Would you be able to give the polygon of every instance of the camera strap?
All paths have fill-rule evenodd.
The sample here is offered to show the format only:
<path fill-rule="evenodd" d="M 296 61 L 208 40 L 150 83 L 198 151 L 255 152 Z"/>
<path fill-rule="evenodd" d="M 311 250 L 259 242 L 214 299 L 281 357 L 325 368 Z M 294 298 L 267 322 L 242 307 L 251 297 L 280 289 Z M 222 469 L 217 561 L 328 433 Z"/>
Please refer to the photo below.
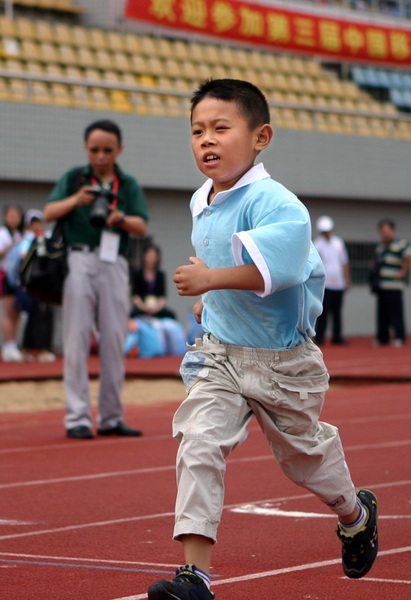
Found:
<path fill-rule="evenodd" d="M 119 182 L 120 184 L 119 176 L 115 173 L 115 177 L 111 185 L 111 189 L 112 193 L 116 196 L 113 200 L 112 202 L 112 206 L 115 207 L 117 206 L 117 200 L 119 188 Z M 98 186 L 102 186 L 94 176 L 90 176 L 90 181 L 93 185 Z"/>

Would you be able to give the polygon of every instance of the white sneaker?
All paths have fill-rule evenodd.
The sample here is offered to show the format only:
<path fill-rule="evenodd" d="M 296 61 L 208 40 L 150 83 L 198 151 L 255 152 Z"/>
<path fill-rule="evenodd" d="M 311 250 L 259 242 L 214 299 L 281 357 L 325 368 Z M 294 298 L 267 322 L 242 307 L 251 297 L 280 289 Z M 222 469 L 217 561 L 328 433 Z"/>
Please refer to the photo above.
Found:
<path fill-rule="evenodd" d="M 400 339 L 394 339 L 391 343 L 390 345 L 395 348 L 400 348 L 404 346 L 404 342 Z"/>
<path fill-rule="evenodd" d="M 43 363 L 50 363 L 55 361 L 56 357 L 54 353 L 47 351 L 42 351 L 38 354 L 37 361 Z"/>
<path fill-rule="evenodd" d="M 8 348 L 2 348 L 2 358 L 3 362 L 24 362 L 24 357 L 23 355 L 17 347 L 12 347 Z"/>

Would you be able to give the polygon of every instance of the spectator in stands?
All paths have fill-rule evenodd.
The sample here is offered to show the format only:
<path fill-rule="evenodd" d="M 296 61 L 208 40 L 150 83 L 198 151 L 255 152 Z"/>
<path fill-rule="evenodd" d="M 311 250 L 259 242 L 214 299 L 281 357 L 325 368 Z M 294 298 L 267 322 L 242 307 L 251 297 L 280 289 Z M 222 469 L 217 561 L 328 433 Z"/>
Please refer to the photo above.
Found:
<path fill-rule="evenodd" d="M 131 288 L 133 303 L 131 314 L 132 317 L 141 316 L 150 316 L 158 318 L 162 318 L 167 317 L 175 319 L 175 313 L 165 306 L 166 302 L 166 284 L 165 273 L 160 269 L 161 253 L 160 248 L 150 243 L 144 250 L 142 267 L 133 271 L 131 277 Z"/>
<path fill-rule="evenodd" d="M 135 178 L 123 172 L 116 162 L 123 149 L 121 131 L 116 123 L 107 120 L 91 123 L 84 132 L 85 148 L 89 163 L 86 167 L 70 169 L 57 183 L 44 210 L 46 220 L 64 219 L 64 234 L 68 249 L 68 272 L 63 293 L 63 329 L 64 377 L 66 397 L 66 428 L 68 437 L 78 439 L 93 438 L 87 367 L 92 333 L 96 320 L 98 325 L 100 363 L 101 367 L 97 434 L 103 435 L 138 436 L 143 433 L 126 425 L 123 421 L 121 394 L 124 377 L 124 362 L 123 349 L 126 336 L 129 310 L 129 272 L 126 253 L 129 234 L 144 236 L 146 231 L 147 212 L 145 196 Z M 99 190 L 104 187 L 114 196 L 99 227 L 89 219 L 96 206 L 96 185 Z"/>
<path fill-rule="evenodd" d="M 52 306 L 43 301 L 32 298 L 29 303 L 28 316 L 23 334 L 22 347 L 22 352 L 29 361 L 32 357 L 31 351 L 36 351 L 36 357 L 39 362 L 54 362 L 56 358 L 52 350 L 52 345 L 54 325 L 54 312 Z M 43 214 L 40 210 L 30 209 L 24 215 L 25 231 L 19 248 L 20 262 L 29 250 L 35 236 L 44 229 L 44 219 Z"/>
<path fill-rule="evenodd" d="M 9 205 L 5 207 L 3 214 L 4 225 L 0 229 L 0 269 L 2 272 L 2 298 L 3 308 L 1 327 L 3 340 L 2 351 L 2 360 L 6 362 L 23 362 L 25 358 L 18 347 L 18 338 L 20 318 L 20 312 L 15 307 L 17 287 L 10 284 L 6 275 L 6 259 L 7 255 L 17 243 L 21 241 L 24 223 L 23 218 L 23 211 L 19 206 L 13 205 Z"/>
<path fill-rule="evenodd" d="M 206 334 L 189 349 L 182 361 L 181 372 L 188 394 L 174 416 L 172 433 L 179 444 L 177 460 L 178 485 L 174 537 L 183 543 L 184 565 L 179 568 L 174 579 L 157 581 L 148 590 L 148 600 L 213 600 L 209 575 L 212 553 L 224 504 L 224 479 L 227 455 L 247 438 L 247 425 L 256 417 L 279 463 L 289 478 L 308 489 L 339 517 L 338 534 L 343 546 L 343 569 L 347 576 L 358 579 L 369 571 L 377 554 L 377 499 L 371 491 L 355 489 L 348 470 L 337 428 L 318 421 L 329 382 L 321 351 L 311 340 L 316 317 L 320 313 L 325 274 L 321 260 L 311 241 L 311 226 L 308 212 L 295 195 L 270 177 L 261 164 L 254 164 L 259 153 L 268 147 L 273 135 L 268 104 L 260 90 L 248 82 L 229 79 L 205 81 L 195 92 L 191 103 L 192 148 L 198 168 L 208 179 L 194 195 L 190 204 L 193 221 L 192 238 L 196 253 L 187 264 L 177 268 L 174 281 L 181 296 L 200 296 L 193 309 L 197 318 Z"/>
<path fill-rule="evenodd" d="M 406 240 L 397 238 L 395 231 L 395 223 L 390 219 L 384 219 L 377 223 L 381 241 L 376 247 L 372 267 L 377 283 L 374 289 L 377 299 L 377 328 L 376 345 L 386 345 L 390 343 L 390 337 L 393 333 L 391 345 L 395 347 L 402 347 L 406 342 L 406 333 L 403 304 L 403 293 L 406 283 L 406 278 L 411 262 L 411 247 Z"/>
<path fill-rule="evenodd" d="M 344 293 L 350 286 L 350 276 L 348 256 L 344 242 L 341 238 L 334 234 L 334 221 L 328 216 L 321 216 L 317 221 L 317 229 L 319 236 L 315 238 L 314 244 L 321 257 L 325 270 L 326 276 L 323 303 L 323 310 L 316 322 L 316 343 L 320 345 L 324 344 L 329 316 L 332 320 L 332 343 L 337 345 L 346 344 L 342 334 L 342 310 Z"/>

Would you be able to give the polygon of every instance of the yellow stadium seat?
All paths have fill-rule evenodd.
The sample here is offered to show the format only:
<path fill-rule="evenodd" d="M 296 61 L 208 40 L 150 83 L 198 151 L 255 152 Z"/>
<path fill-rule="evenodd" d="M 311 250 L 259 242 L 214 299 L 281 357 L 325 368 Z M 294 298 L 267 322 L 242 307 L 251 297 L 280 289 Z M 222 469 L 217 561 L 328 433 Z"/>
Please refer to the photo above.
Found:
<path fill-rule="evenodd" d="M 67 107 L 73 106 L 73 99 L 71 95 L 69 87 L 66 85 L 58 83 L 50 83 L 50 92 L 52 100 L 53 105 Z"/>
<path fill-rule="evenodd" d="M 97 68 L 104 69 L 113 70 L 115 67 L 112 57 L 112 54 L 106 50 L 97 49 L 94 56 L 95 64 Z"/>
<path fill-rule="evenodd" d="M 79 59 L 77 54 L 75 50 L 71 46 L 65 45 L 61 45 L 57 47 L 58 61 L 62 64 L 66 65 L 79 66 Z"/>
<path fill-rule="evenodd" d="M 83 67 L 97 67 L 96 55 L 93 51 L 88 48 L 82 47 L 78 47 L 78 64 Z"/>
<path fill-rule="evenodd" d="M 164 75 L 167 73 L 164 62 L 160 57 L 156 56 L 150 56 L 146 58 L 147 66 L 147 72 L 152 75 L 158 77 Z"/>
<path fill-rule="evenodd" d="M 27 61 L 26 65 L 26 69 L 27 73 L 41 74 L 45 74 L 45 70 L 43 66 L 40 62 L 34 61 Z"/>
<path fill-rule="evenodd" d="M 58 48 L 54 44 L 47 42 L 39 42 L 39 50 L 40 60 L 46 64 L 51 63 L 60 63 L 60 58 Z"/>
<path fill-rule="evenodd" d="M 111 105 L 112 110 L 127 112 L 133 112 L 133 106 L 130 101 L 130 99 L 127 92 L 119 90 L 110 90 L 109 94 Z"/>
<path fill-rule="evenodd" d="M 237 61 L 235 51 L 229 46 L 222 46 L 220 49 L 220 59 L 221 63 L 229 67 L 237 66 L 238 65 L 240 61 Z"/>
<path fill-rule="evenodd" d="M 63 69 L 59 64 L 50 63 L 45 66 L 45 73 L 49 75 L 59 77 L 63 77 L 67 76 L 66 72 Z"/>
<path fill-rule="evenodd" d="M 157 55 L 163 58 L 173 57 L 174 56 L 173 49 L 173 45 L 171 41 L 166 38 L 162 37 L 160 37 L 157 42 Z"/>
<path fill-rule="evenodd" d="M 105 50 L 108 48 L 108 44 L 106 36 L 104 31 L 100 29 L 96 28 L 91 28 L 88 32 L 89 46 L 94 49 Z"/>
<path fill-rule="evenodd" d="M 16 33 L 18 38 L 25 39 L 36 39 L 36 32 L 34 22 L 27 18 L 18 18 L 15 23 Z"/>
<path fill-rule="evenodd" d="M 35 36 L 38 42 L 39 41 L 54 43 L 55 41 L 55 34 L 54 29 L 51 23 L 47 21 L 38 20 L 34 21 Z"/>
<path fill-rule="evenodd" d="M 22 39 L 20 47 L 20 56 L 27 60 L 41 60 L 41 54 L 38 43 L 34 41 L 29 39 Z"/>
<path fill-rule="evenodd" d="M 399 120 L 395 122 L 394 136 L 396 139 L 408 141 L 411 140 L 411 122 L 403 120 Z"/>
<path fill-rule="evenodd" d="M 313 115 L 311 111 L 302 110 L 298 110 L 296 115 L 298 120 L 299 128 L 305 130 L 311 130 L 314 128 Z"/>
<path fill-rule="evenodd" d="M 158 48 L 158 44 L 156 40 L 152 37 L 147 35 L 142 35 L 140 38 L 140 44 L 141 52 L 144 56 L 151 57 L 156 56 L 160 56 Z"/>
<path fill-rule="evenodd" d="M 12 78 L 9 81 L 9 89 L 11 96 L 11 100 L 15 102 L 26 102 L 28 97 L 27 90 L 27 86 L 26 82 L 20 79 Z"/>
<path fill-rule="evenodd" d="M 124 52 L 126 49 L 124 39 L 122 35 L 118 33 L 110 30 L 107 34 L 107 46 L 111 51 L 116 52 Z"/>
<path fill-rule="evenodd" d="M 155 88 L 156 86 L 156 78 L 149 74 L 145 73 L 136 76 L 137 81 L 138 85 L 145 87 L 151 88 Z"/>
<path fill-rule="evenodd" d="M 248 51 L 241 48 L 237 48 L 235 51 L 235 61 L 237 65 L 243 68 L 252 67 L 249 56 L 250 54 Z"/>
<path fill-rule="evenodd" d="M 252 50 L 249 54 L 249 67 L 253 69 L 256 69 L 260 71 L 265 69 L 264 61 L 262 53 L 258 51 L 254 50 Z"/>
<path fill-rule="evenodd" d="M 133 54 L 131 57 L 131 66 L 132 70 L 134 73 L 143 74 L 149 74 L 150 70 L 148 66 L 148 63 L 146 58 L 138 54 Z"/>
<path fill-rule="evenodd" d="M 73 28 L 65 23 L 59 22 L 54 24 L 54 28 L 55 40 L 60 44 L 70 45 L 74 45 L 74 41 Z"/>
<path fill-rule="evenodd" d="M 105 110 L 109 111 L 111 108 L 111 103 L 107 91 L 100 88 L 90 87 L 87 92 L 86 104 L 86 108 L 97 110 Z"/>
<path fill-rule="evenodd" d="M 72 65 L 67 65 L 65 69 L 66 76 L 71 79 L 76 80 L 81 80 L 85 79 L 85 74 L 78 66 Z"/>
<path fill-rule="evenodd" d="M 275 125 L 281 127 L 297 129 L 299 128 L 299 124 L 296 111 L 292 109 L 288 108 L 277 108 L 275 112 Z"/>
<path fill-rule="evenodd" d="M 353 117 L 350 115 L 342 114 L 341 117 L 341 121 L 342 133 L 347 134 L 353 134 L 355 130 L 354 125 Z"/>
<path fill-rule="evenodd" d="M 181 40 L 175 40 L 173 43 L 173 51 L 172 53 L 175 58 L 182 61 L 191 59 L 189 52 L 187 43 Z"/>
<path fill-rule="evenodd" d="M 127 33 L 124 37 L 124 46 L 126 51 L 131 54 L 137 54 L 141 52 L 141 45 L 139 37 L 133 34 L 129 33 Z"/>
<path fill-rule="evenodd" d="M 102 78 L 105 82 L 112 83 L 122 83 L 120 76 L 120 74 L 115 71 L 111 71 L 105 70 L 102 73 Z"/>
<path fill-rule="evenodd" d="M 85 27 L 75 26 L 72 29 L 72 43 L 77 46 L 86 48 L 90 46 L 90 43 L 88 31 Z"/>
<path fill-rule="evenodd" d="M 94 68 L 86 68 L 84 71 L 84 78 L 88 81 L 94 81 L 94 82 L 98 81 L 102 81 L 102 76 L 99 70 Z"/>
<path fill-rule="evenodd" d="M 167 112 L 166 107 L 160 95 L 152 93 L 147 94 L 146 102 L 148 113 L 153 116 L 167 116 Z"/>
<path fill-rule="evenodd" d="M 356 133 L 361 136 L 370 136 L 372 135 L 372 131 L 370 125 L 369 119 L 367 117 L 361 116 L 355 116 L 354 119 Z"/>
<path fill-rule="evenodd" d="M 131 71 L 132 67 L 131 68 L 131 63 L 126 53 L 119 51 L 115 51 L 112 55 L 113 68 L 119 71 L 126 72 Z"/>
<path fill-rule="evenodd" d="M 167 115 L 171 117 L 180 117 L 185 116 L 185 108 L 183 103 L 183 99 L 175 96 L 169 95 L 165 95 L 164 102 Z"/>
<path fill-rule="evenodd" d="M 38 104 L 50 104 L 52 99 L 48 86 L 45 82 L 39 81 L 31 81 L 30 84 L 30 102 Z"/>
<path fill-rule="evenodd" d="M 17 37 L 17 34 L 16 21 L 6 16 L 0 16 L 0 35 L 3 37 Z"/>
<path fill-rule="evenodd" d="M 134 74 L 126 72 L 127 73 L 121 73 L 120 77 L 122 82 L 123 83 L 132 86 L 138 85 L 138 82 L 136 77 Z"/>
<path fill-rule="evenodd" d="M 164 60 L 164 70 L 163 74 L 170 77 L 181 77 L 185 76 L 184 70 L 182 69 L 181 64 L 180 62 L 174 59 L 170 58 Z"/>
<path fill-rule="evenodd" d="M 4 61 L 4 67 L 7 71 L 16 72 L 21 72 L 25 71 L 24 63 L 20 59 L 14 58 L 6 58 Z"/>
<path fill-rule="evenodd" d="M 0 101 L 13 101 L 13 98 L 11 93 L 7 82 L 4 78 L 0 78 Z"/>

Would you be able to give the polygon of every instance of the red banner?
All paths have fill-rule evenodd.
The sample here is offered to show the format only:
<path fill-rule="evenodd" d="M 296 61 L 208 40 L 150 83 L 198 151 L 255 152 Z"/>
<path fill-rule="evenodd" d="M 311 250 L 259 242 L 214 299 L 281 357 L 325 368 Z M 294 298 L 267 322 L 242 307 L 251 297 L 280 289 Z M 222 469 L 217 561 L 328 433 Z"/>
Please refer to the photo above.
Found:
<path fill-rule="evenodd" d="M 398 66 L 411 67 L 411 30 L 383 26 L 333 18 L 233 0 L 128 0 L 126 7 L 126 17 L 144 21 L 154 24 L 226 39 L 235 40 L 286 51 L 326 56 L 344 60 L 364 61 L 378 64 L 394 64 Z"/>

